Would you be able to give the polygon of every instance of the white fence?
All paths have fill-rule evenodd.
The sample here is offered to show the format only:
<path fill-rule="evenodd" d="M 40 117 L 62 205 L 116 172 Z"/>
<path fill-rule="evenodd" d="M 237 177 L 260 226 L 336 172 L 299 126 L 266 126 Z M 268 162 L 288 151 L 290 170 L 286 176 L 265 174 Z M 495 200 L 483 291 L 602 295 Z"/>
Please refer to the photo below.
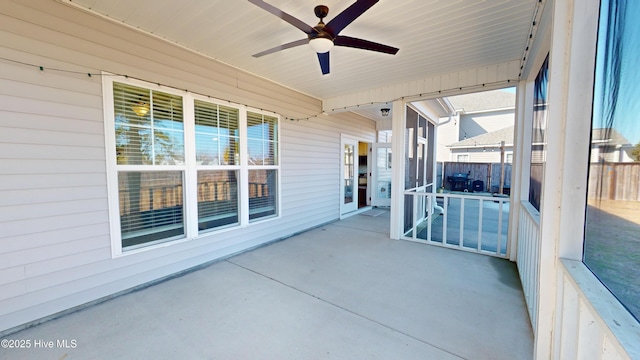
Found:
<path fill-rule="evenodd" d="M 508 258 L 509 248 L 507 233 L 509 214 L 509 197 L 501 197 L 421 192 L 405 191 L 405 201 L 409 201 L 413 206 L 409 217 L 405 213 L 405 233 L 402 239 L 416 241 L 504 258 Z"/>
<path fill-rule="evenodd" d="M 536 326 L 538 306 L 539 280 L 540 247 L 539 232 L 539 214 L 535 208 L 527 201 L 522 201 L 521 203 L 519 216 L 517 262 L 520 277 L 525 297 L 526 303 L 533 329 L 535 330 Z"/>

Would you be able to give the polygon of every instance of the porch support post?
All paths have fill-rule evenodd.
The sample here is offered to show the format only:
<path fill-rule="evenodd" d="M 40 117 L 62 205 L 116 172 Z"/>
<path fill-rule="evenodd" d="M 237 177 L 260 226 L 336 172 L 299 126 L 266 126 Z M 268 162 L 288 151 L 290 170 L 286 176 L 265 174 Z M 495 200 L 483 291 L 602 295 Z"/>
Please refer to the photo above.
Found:
<path fill-rule="evenodd" d="M 405 152 L 405 136 L 404 136 L 406 125 L 406 106 L 402 100 L 397 100 L 393 102 L 392 120 L 392 170 L 391 195 L 390 238 L 399 240 L 403 232 L 404 204 L 404 198 Z"/>
<path fill-rule="evenodd" d="M 530 154 L 532 134 L 533 82 L 521 81 L 517 85 L 514 137 L 514 148 L 511 195 L 511 210 L 509 214 L 509 231 L 510 247 L 508 251 L 510 261 L 520 261 L 517 259 L 518 245 L 518 230 L 521 207 L 521 201 L 528 201 L 529 184 L 530 176 L 530 163 L 531 159 Z"/>
<path fill-rule="evenodd" d="M 598 19 L 598 0 L 574 0 L 563 2 L 554 2 L 552 42 L 549 63 L 548 117 L 546 137 L 548 155 L 545 166 L 540 217 L 540 234 L 542 241 L 540 247 L 539 309 L 534 348 L 534 359 L 560 358 L 561 336 L 579 336 L 575 334 L 561 334 L 562 308 L 559 304 L 562 290 L 558 270 L 560 258 L 582 261 L 582 251 L 587 170 L 591 111 L 593 75 Z"/>

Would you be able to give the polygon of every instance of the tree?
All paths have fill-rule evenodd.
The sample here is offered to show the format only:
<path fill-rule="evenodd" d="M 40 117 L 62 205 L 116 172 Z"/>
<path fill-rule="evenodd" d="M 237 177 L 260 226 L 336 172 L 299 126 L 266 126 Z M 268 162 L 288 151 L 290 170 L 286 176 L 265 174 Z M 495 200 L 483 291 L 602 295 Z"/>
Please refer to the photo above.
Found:
<path fill-rule="evenodd" d="M 631 151 L 631 155 L 634 161 L 640 161 L 640 143 L 637 143 Z"/>

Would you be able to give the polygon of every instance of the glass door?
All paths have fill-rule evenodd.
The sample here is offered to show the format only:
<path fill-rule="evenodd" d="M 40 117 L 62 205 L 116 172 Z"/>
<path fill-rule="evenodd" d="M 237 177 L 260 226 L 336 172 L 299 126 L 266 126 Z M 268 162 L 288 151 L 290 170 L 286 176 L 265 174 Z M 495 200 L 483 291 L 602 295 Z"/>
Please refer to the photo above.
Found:
<path fill-rule="evenodd" d="M 371 201 L 371 206 L 390 207 L 391 193 L 392 163 L 392 158 L 391 143 L 378 143 L 373 145 L 373 162 L 372 173 L 373 183 Z"/>
<path fill-rule="evenodd" d="M 357 161 L 358 141 L 356 140 L 343 137 L 341 145 L 342 150 L 341 163 L 341 215 L 358 209 L 358 204 L 357 171 Z"/>

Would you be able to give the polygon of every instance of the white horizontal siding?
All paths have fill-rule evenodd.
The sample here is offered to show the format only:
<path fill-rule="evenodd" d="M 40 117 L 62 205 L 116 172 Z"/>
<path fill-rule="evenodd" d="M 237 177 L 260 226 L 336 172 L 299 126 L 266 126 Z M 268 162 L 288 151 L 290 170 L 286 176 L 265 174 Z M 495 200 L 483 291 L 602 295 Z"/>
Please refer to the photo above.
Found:
<path fill-rule="evenodd" d="M 40 204 L 63 201 L 72 201 L 76 200 L 89 199 L 93 196 L 98 199 L 104 199 L 107 194 L 106 189 L 102 186 L 76 186 L 78 187 L 60 188 L 56 188 L 56 192 L 49 189 L 11 190 L 13 191 L 0 191 L 0 206 L 6 206 L 32 204 Z"/>
<path fill-rule="evenodd" d="M 289 122 L 286 117 L 306 118 L 321 112 L 321 101 L 285 88 L 135 31 L 95 17 L 54 1 L 25 0 L 20 2 L 11 2 L 0 10 L 0 57 L 43 66 L 45 70 L 1 60 L 0 77 L 0 332 L 224 256 L 334 220 L 339 217 L 339 189 L 340 137 L 345 134 L 366 142 L 375 141 L 375 124 L 370 120 L 348 113 Z M 101 71 L 120 73 L 233 102 L 280 113 L 284 117 L 281 126 L 281 217 L 230 230 L 204 234 L 197 238 L 117 258 L 111 257 L 101 76 L 87 74 Z M 70 70 L 78 73 L 59 72 L 54 69 Z"/>
<path fill-rule="evenodd" d="M 25 274 L 23 266 L 16 266 L 14 267 L 7 267 L 0 271 L 0 286 L 5 284 L 17 282 L 25 279 Z"/>
<path fill-rule="evenodd" d="M 33 249 L 61 243 L 65 241 L 84 240 L 98 236 L 109 237 L 109 227 L 107 223 L 80 225 L 54 230 L 45 230 L 46 236 L 42 236 L 42 232 L 26 233 L 10 237 L 10 240 L 0 239 L 2 245 L 0 248 L 0 253 L 14 253 L 22 250 Z"/>

